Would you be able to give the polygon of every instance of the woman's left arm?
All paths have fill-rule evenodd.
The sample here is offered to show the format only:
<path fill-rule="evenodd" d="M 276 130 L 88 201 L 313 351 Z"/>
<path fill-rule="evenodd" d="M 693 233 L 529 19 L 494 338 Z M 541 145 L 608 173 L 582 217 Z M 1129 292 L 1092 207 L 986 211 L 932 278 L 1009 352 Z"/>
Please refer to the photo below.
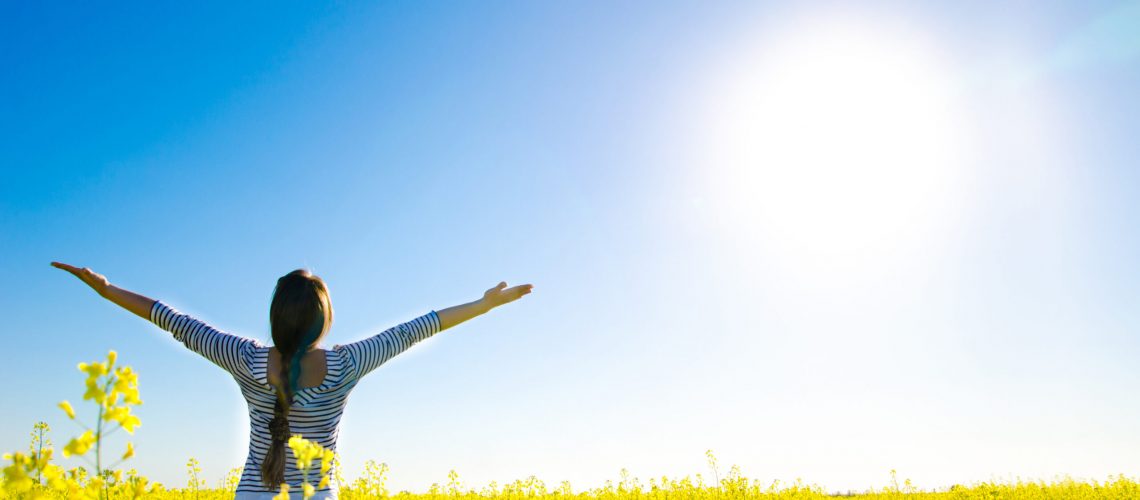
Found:
<path fill-rule="evenodd" d="M 485 313 L 496 307 L 513 301 L 531 292 L 533 285 L 527 284 L 506 288 L 506 282 L 502 282 L 487 290 L 482 299 L 431 312 L 362 340 L 333 347 L 348 353 L 356 367 L 356 377 L 362 377 L 413 345 L 442 331 Z"/>
<path fill-rule="evenodd" d="M 51 265 L 69 272 L 77 277 L 94 290 L 101 296 L 146 320 L 151 321 L 150 313 L 155 300 L 110 284 L 106 277 L 93 271 L 89 268 L 78 268 L 61 262 L 52 262 Z"/>
<path fill-rule="evenodd" d="M 486 313 L 495 308 L 518 299 L 532 291 L 534 285 L 530 284 L 519 285 L 506 289 L 506 282 L 501 282 L 486 291 L 482 299 L 467 303 L 442 309 L 437 312 L 440 324 L 440 331 L 445 330 L 473 318 Z"/>

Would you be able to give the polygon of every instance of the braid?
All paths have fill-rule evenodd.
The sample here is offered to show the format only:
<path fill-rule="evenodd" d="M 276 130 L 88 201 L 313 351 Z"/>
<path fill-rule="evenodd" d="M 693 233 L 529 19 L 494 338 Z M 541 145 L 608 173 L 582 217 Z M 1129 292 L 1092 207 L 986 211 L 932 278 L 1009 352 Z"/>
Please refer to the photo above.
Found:
<path fill-rule="evenodd" d="M 277 398 L 274 407 L 274 416 L 268 425 L 271 436 L 271 444 L 261 465 L 261 481 L 269 491 L 284 483 L 286 459 L 286 444 L 290 436 L 289 415 L 295 394 L 298 390 L 303 357 L 323 336 L 332 320 L 332 309 L 328 299 L 328 289 L 319 278 L 304 270 L 297 270 L 279 278 L 270 308 L 270 321 L 273 340 L 280 359 L 278 378 L 281 387 L 274 386 Z"/>
<path fill-rule="evenodd" d="M 297 349 L 293 354 L 291 360 L 283 364 L 282 371 L 282 380 L 287 380 L 287 392 L 289 401 L 292 402 L 293 396 L 298 388 L 301 371 L 301 360 L 305 353 L 303 349 Z"/>
<path fill-rule="evenodd" d="M 296 352 L 287 354 L 278 349 L 281 357 L 279 380 L 287 381 L 282 388 L 277 388 L 277 397 L 274 408 L 274 417 L 269 424 L 271 435 L 271 444 L 262 463 L 261 472 L 263 485 L 268 489 L 272 489 L 284 482 L 285 448 L 290 432 L 288 417 L 296 387 L 296 383 L 300 370 L 300 363 Z"/>

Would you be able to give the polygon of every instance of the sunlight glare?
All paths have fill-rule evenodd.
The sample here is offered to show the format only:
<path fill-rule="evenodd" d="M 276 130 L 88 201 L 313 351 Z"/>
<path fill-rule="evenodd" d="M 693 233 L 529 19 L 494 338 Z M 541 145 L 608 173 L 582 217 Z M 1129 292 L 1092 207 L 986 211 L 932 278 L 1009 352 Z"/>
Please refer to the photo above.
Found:
<path fill-rule="evenodd" d="M 704 162 L 696 180 L 710 217 L 729 238 L 761 246 L 804 265 L 840 268 L 857 266 L 863 260 L 909 247 L 944 221 L 955 197 L 961 150 L 952 87 L 937 58 L 909 38 L 894 39 L 869 27 L 830 27 L 800 31 L 733 58 L 717 79 L 702 123 Z"/>

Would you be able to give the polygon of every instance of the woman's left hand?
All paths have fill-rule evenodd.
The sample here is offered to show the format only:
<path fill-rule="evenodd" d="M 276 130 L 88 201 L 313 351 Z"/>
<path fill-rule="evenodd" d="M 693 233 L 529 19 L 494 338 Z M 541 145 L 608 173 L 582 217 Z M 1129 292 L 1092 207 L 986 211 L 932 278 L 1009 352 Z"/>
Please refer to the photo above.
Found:
<path fill-rule="evenodd" d="M 506 288 L 506 282 L 501 282 L 497 285 L 487 290 L 484 295 L 483 301 L 491 307 L 496 307 L 511 302 L 520 298 L 524 295 L 531 293 L 534 285 L 528 284 L 519 285 L 510 288 Z"/>
<path fill-rule="evenodd" d="M 89 286 L 102 296 L 105 294 L 110 284 L 106 277 L 93 271 L 89 268 L 78 268 L 64 263 L 52 261 L 51 265 L 57 268 L 70 272 Z"/>

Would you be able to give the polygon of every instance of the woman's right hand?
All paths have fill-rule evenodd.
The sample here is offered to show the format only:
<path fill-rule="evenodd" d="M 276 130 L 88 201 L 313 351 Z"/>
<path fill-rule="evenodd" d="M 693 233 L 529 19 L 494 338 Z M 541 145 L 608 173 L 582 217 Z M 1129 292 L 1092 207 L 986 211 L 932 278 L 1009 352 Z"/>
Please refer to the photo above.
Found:
<path fill-rule="evenodd" d="M 102 296 L 105 296 L 110 284 L 106 277 L 93 271 L 89 268 L 78 268 L 64 263 L 52 261 L 51 265 L 57 268 L 65 270 L 74 275 Z"/>

